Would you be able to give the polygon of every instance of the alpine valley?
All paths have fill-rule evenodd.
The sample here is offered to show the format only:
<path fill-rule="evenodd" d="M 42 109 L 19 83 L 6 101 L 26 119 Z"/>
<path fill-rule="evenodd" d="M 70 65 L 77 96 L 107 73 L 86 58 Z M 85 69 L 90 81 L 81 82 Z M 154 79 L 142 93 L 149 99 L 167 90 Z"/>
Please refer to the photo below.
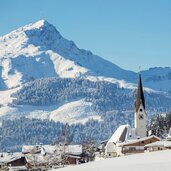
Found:
<path fill-rule="evenodd" d="M 6 35 L 0 37 L 0 119 L 1 123 L 0 134 L 0 150 L 19 150 L 22 144 L 30 143 L 53 143 L 61 133 L 65 123 L 69 123 L 71 143 L 86 141 L 90 138 L 98 142 L 109 138 L 119 124 L 132 123 L 134 111 L 134 101 L 138 78 L 138 74 L 134 72 L 125 70 L 114 64 L 86 50 L 80 49 L 76 46 L 74 42 L 63 38 L 53 25 L 44 20 L 41 20 L 35 23 L 30 24 L 13 31 Z M 164 113 L 171 110 L 171 67 L 161 68 L 160 66 L 141 72 L 145 91 L 148 118 L 159 113 Z"/>

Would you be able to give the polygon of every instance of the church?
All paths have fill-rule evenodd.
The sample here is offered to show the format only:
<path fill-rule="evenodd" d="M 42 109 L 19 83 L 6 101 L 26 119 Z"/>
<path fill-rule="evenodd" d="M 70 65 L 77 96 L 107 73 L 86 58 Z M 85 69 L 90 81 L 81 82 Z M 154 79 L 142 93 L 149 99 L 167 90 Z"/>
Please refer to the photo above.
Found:
<path fill-rule="evenodd" d="M 147 130 L 147 115 L 146 110 L 144 93 L 142 83 L 141 74 L 139 74 L 139 79 L 138 84 L 135 101 L 134 118 L 134 129 L 133 127 L 132 129 L 130 125 L 121 125 L 114 133 L 107 143 L 105 147 L 105 156 L 108 157 L 114 157 L 138 153 L 143 153 L 145 148 L 144 147 L 145 145 L 156 142 L 156 141 L 160 141 L 160 138 L 157 137 L 153 135 L 149 136 L 148 137 Z"/>

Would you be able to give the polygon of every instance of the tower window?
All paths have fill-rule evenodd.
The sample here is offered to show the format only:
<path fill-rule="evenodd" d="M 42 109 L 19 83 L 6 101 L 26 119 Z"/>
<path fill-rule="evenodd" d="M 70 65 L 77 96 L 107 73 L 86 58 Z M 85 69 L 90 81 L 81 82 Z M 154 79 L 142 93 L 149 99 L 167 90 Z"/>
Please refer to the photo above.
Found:
<path fill-rule="evenodd" d="M 139 114 L 139 119 L 143 119 L 143 117 L 144 119 L 143 114 Z"/>
<path fill-rule="evenodd" d="M 140 110 L 141 113 L 143 111 L 141 107 Z"/>

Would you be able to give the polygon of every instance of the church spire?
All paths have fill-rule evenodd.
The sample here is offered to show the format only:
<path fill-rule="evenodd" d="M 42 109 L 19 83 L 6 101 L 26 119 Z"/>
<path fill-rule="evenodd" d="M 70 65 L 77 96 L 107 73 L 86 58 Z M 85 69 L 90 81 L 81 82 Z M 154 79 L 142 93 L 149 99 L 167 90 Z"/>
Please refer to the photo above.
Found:
<path fill-rule="evenodd" d="M 135 111 L 136 113 L 139 109 L 140 105 L 142 105 L 145 111 L 145 101 L 143 89 L 141 77 L 141 75 L 139 72 L 139 79 L 137 91 L 136 95 L 135 106 Z"/>

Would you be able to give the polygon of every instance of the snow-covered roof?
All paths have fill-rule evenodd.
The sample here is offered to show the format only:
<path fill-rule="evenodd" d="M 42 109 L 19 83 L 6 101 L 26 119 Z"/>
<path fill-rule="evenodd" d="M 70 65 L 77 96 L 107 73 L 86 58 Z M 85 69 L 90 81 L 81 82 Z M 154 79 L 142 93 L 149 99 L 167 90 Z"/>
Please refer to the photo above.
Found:
<path fill-rule="evenodd" d="M 159 141 L 145 145 L 145 147 L 167 147 L 165 148 L 170 147 L 171 147 L 171 141 Z"/>
<path fill-rule="evenodd" d="M 121 125 L 121 127 L 120 125 L 118 129 L 117 129 L 109 140 L 108 143 L 110 142 L 115 143 L 119 142 L 123 142 L 127 140 L 135 139 L 137 138 L 135 133 L 134 129 L 131 128 L 130 125 Z"/>
<path fill-rule="evenodd" d="M 61 163 L 64 160 L 61 157 L 61 155 L 55 154 L 49 154 L 43 155 L 39 153 L 37 154 L 25 154 L 26 161 L 30 164 L 33 165 L 38 165 L 36 166 L 45 165 L 53 165 Z M 80 157 L 78 156 L 70 155 L 66 155 L 66 159 L 68 157 L 80 159 Z"/>
<path fill-rule="evenodd" d="M 66 147 L 65 151 L 67 154 L 78 155 L 82 154 L 82 145 L 70 145 L 66 146 Z"/>
<path fill-rule="evenodd" d="M 55 157 L 50 155 L 51 154 L 45 155 L 43 155 L 40 153 L 36 154 L 25 154 L 25 158 L 28 163 L 33 164 L 39 165 L 47 163 L 50 163 L 50 160 L 55 159 L 60 157 L 56 156 Z"/>
<path fill-rule="evenodd" d="M 41 151 L 40 145 L 24 145 L 22 148 L 22 153 L 36 153 Z"/>
<path fill-rule="evenodd" d="M 156 138 L 159 142 L 160 140 L 160 138 L 154 135 L 152 135 L 152 136 L 140 138 L 139 139 L 135 139 L 129 140 L 119 144 L 119 146 L 122 146 L 129 145 L 143 141 L 144 141 L 148 140 L 152 138 Z"/>
<path fill-rule="evenodd" d="M 13 153 L 0 153 L 0 163 L 8 163 L 16 160 L 22 158 L 20 157 L 24 157 L 24 155 L 20 152 L 17 152 Z"/>
<path fill-rule="evenodd" d="M 169 132 L 166 138 L 167 140 L 171 140 L 171 128 L 170 128 Z"/>
<path fill-rule="evenodd" d="M 114 133 L 107 143 L 105 147 L 106 151 L 109 153 L 115 151 L 116 151 L 116 145 L 114 144 L 124 142 L 130 140 L 135 139 L 137 138 L 135 132 L 136 131 L 129 126 L 131 125 L 121 125 Z"/>
<path fill-rule="evenodd" d="M 56 153 L 56 154 L 58 153 L 59 154 L 64 152 L 64 150 L 66 154 L 77 155 L 83 154 L 82 153 L 82 145 L 66 145 L 64 146 L 59 144 L 57 145 L 35 145 L 27 146 L 23 146 L 22 151 L 22 153 L 26 154 L 27 153 L 42 153 L 42 154 L 46 153 L 51 154 Z"/>
<path fill-rule="evenodd" d="M 165 141 L 164 143 L 164 147 L 171 147 L 171 141 Z"/>

